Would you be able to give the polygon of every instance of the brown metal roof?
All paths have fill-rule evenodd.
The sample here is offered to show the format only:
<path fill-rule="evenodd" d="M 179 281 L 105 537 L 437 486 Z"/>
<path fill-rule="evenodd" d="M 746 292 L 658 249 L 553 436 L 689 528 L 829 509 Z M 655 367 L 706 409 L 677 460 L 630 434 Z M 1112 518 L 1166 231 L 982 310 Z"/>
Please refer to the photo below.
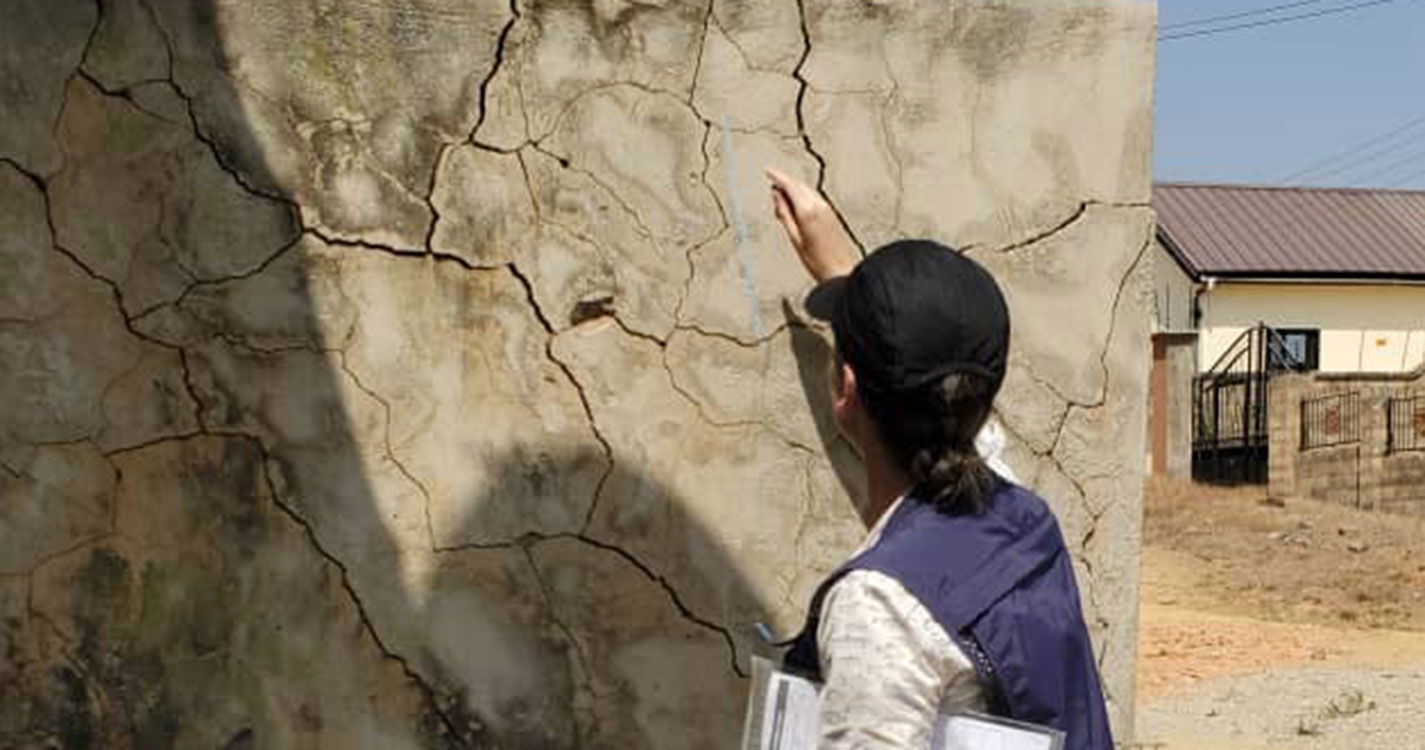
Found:
<path fill-rule="evenodd" d="M 1159 183 L 1154 187 L 1153 204 L 1158 216 L 1160 237 L 1190 272 L 1197 276 L 1307 278 L 1425 278 L 1425 191 L 1384 190 L 1344 188 L 1285 188 L 1231 185 Z"/>

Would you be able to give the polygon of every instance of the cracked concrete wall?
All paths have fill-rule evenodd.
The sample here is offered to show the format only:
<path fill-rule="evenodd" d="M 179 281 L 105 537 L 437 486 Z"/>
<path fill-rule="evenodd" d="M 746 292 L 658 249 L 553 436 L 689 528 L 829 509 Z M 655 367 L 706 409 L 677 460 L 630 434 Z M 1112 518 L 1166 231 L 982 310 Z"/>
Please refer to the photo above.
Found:
<path fill-rule="evenodd" d="M 825 414 L 826 342 L 787 306 L 808 284 L 770 217 L 759 167 L 776 164 L 822 186 L 865 249 L 902 235 L 930 235 L 966 248 L 1003 279 L 1015 318 L 1014 358 L 997 416 L 1010 436 L 1007 463 L 1052 502 L 1069 536 L 1119 735 L 1130 734 L 1146 359 L 1153 7 L 1135 2 L 944 2 L 689 0 L 299 0 L 15 0 L 0 40 L 0 456 L 0 747 L 732 747 L 738 734 L 753 621 L 794 628 L 812 586 L 861 539 L 852 506 L 859 470 Z M 736 223 L 743 216 L 757 299 L 745 296 Z"/>

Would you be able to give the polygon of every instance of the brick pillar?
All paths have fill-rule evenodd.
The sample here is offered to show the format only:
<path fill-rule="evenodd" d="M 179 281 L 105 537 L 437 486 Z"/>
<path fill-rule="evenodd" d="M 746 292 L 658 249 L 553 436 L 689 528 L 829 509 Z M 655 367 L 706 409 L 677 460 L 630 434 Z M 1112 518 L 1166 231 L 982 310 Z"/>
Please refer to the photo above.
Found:
<path fill-rule="evenodd" d="M 1388 428 L 1386 410 L 1390 386 L 1374 384 L 1362 384 L 1360 388 L 1361 430 L 1360 503 L 1363 508 L 1378 509 L 1381 505 L 1388 439 Z"/>
<path fill-rule="evenodd" d="M 1289 497 L 1297 494 L 1297 464 L 1300 453 L 1300 401 L 1310 382 L 1310 375 L 1282 375 L 1272 379 L 1268 386 L 1268 495 L 1274 497 Z"/>

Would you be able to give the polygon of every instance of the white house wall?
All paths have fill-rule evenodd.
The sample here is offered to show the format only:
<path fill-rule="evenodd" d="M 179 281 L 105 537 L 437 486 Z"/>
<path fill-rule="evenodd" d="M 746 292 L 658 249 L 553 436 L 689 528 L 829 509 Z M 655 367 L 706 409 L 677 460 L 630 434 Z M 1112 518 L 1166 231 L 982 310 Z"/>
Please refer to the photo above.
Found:
<path fill-rule="evenodd" d="M 1152 255 L 1154 274 L 1154 303 L 1155 313 L 1152 326 L 1152 332 L 1183 332 L 1193 330 L 1192 310 L 1194 293 L 1198 285 L 1193 281 L 1160 242 L 1155 242 Z"/>
<path fill-rule="evenodd" d="M 1304 328 L 1320 330 L 1320 371 L 1396 372 L 1416 368 L 1425 356 L 1425 286 L 1376 284 L 1355 285 L 1244 283 L 1220 283 L 1202 296 L 1199 367 L 1208 370 L 1242 332 L 1262 321 L 1276 328 Z"/>

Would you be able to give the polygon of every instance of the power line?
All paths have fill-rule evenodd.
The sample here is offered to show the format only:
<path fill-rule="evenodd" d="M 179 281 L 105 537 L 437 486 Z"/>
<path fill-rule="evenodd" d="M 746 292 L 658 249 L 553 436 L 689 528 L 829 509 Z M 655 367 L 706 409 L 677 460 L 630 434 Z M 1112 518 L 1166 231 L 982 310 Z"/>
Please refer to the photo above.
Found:
<path fill-rule="evenodd" d="M 1399 171 L 1401 167 L 1406 167 L 1420 162 L 1425 159 L 1425 151 L 1420 151 L 1401 160 L 1392 162 L 1379 169 L 1370 172 L 1362 176 L 1354 178 L 1352 182 L 1368 187 L 1370 182 L 1375 181 L 1386 175 Z"/>
<path fill-rule="evenodd" d="M 1425 168 L 1411 173 L 1384 187 L 1391 189 L 1402 187 L 1420 178 L 1425 177 Z"/>
<path fill-rule="evenodd" d="M 1425 123 L 1425 115 L 1420 115 L 1382 134 L 1375 136 L 1345 150 L 1324 158 L 1281 178 L 1278 182 L 1284 184 L 1294 183 L 1324 168 L 1334 166 L 1340 161 L 1353 156 L 1375 145 L 1389 140 L 1399 134 Z"/>
<path fill-rule="evenodd" d="M 1362 157 L 1316 173 L 1310 176 L 1310 180 L 1318 182 L 1327 178 L 1351 172 L 1365 165 L 1373 163 L 1390 154 L 1425 138 L 1425 130 L 1397 142 L 1384 144 L 1368 152 Z"/>
<path fill-rule="evenodd" d="M 1363 166 L 1374 163 L 1396 151 L 1417 142 L 1425 137 L 1425 131 L 1421 131 L 1394 143 L 1385 143 L 1367 152 L 1359 158 L 1310 175 L 1308 179 L 1318 182 L 1327 178 L 1349 173 L 1358 169 Z"/>
<path fill-rule="evenodd" d="M 1247 22 L 1212 28 L 1165 34 L 1158 37 L 1159 42 L 1201 37 L 1291 22 L 1316 18 L 1350 12 L 1376 6 L 1394 3 L 1397 0 L 1367 0 L 1365 1 L 1332 8 L 1269 19 Z"/>
<path fill-rule="evenodd" d="M 1272 14 L 1280 11 L 1309 5 L 1318 4 L 1325 0 L 1296 0 L 1298 1 L 1258 9 L 1227 14 L 1207 17 L 1199 19 L 1159 26 L 1159 30 L 1164 31 L 1183 28 L 1206 25 L 1260 15 Z"/>

